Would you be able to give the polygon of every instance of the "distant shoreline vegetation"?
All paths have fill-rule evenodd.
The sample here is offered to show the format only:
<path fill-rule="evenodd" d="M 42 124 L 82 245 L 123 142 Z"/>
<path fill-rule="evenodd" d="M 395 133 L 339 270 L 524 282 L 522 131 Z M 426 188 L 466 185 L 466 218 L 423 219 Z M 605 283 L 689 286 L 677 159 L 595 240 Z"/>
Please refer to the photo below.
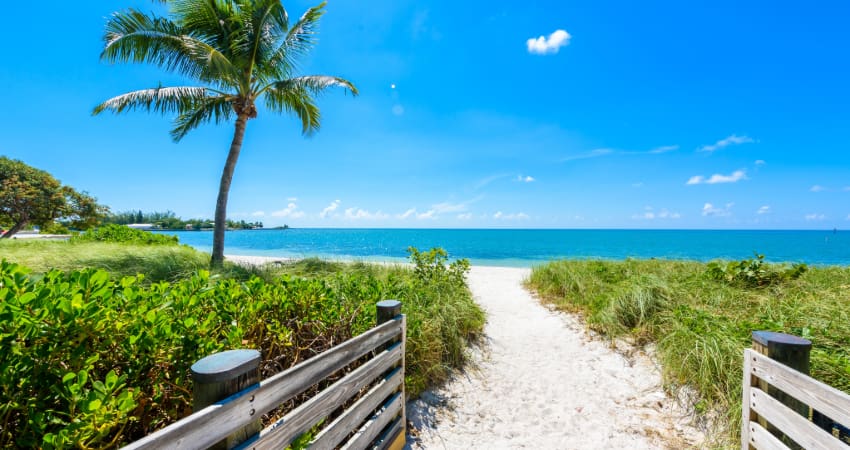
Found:
<path fill-rule="evenodd" d="M 103 219 L 102 224 L 126 225 L 134 228 L 148 230 L 181 231 L 210 231 L 214 229 L 214 221 L 210 219 L 181 219 L 173 211 L 144 213 L 140 211 L 127 211 L 110 214 Z M 261 230 L 266 229 L 262 222 L 253 222 L 226 220 L 226 230 Z M 289 229 L 289 225 L 284 225 L 267 229 Z"/>

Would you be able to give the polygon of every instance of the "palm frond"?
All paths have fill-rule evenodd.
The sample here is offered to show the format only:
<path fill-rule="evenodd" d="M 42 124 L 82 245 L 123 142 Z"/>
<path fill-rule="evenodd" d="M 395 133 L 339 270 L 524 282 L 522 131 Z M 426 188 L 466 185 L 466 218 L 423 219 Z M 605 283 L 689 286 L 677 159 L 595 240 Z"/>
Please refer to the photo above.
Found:
<path fill-rule="evenodd" d="M 280 0 L 249 0 L 244 2 L 247 21 L 246 28 L 251 36 L 251 63 L 252 70 L 259 62 L 268 60 L 268 55 L 274 51 L 280 38 L 288 31 L 288 15 Z"/>
<path fill-rule="evenodd" d="M 107 100 L 94 108 L 93 115 L 97 115 L 106 110 L 110 110 L 117 113 L 139 109 L 163 113 L 168 112 L 176 112 L 180 114 L 190 109 L 192 105 L 202 101 L 208 96 L 209 89 L 201 87 L 158 87 L 156 88 L 135 91 L 120 95 Z"/>
<path fill-rule="evenodd" d="M 270 84 L 264 89 L 259 92 L 262 93 L 265 89 L 283 91 L 293 89 L 303 89 L 315 95 L 321 94 L 326 89 L 330 87 L 341 87 L 345 88 L 355 96 L 359 94 L 358 89 L 349 81 L 339 77 L 323 75 L 308 75 L 277 81 Z"/>
<path fill-rule="evenodd" d="M 275 51 L 269 55 L 263 72 L 274 78 L 282 78 L 292 72 L 296 64 L 297 59 L 310 51 L 316 43 L 315 37 L 318 27 L 319 20 L 325 12 L 326 1 L 316 6 L 309 8 L 289 30 L 281 43 Z"/>
<path fill-rule="evenodd" d="M 232 81 L 238 77 L 238 72 L 229 59 L 214 47 L 184 31 L 179 25 L 165 18 L 148 15 L 133 9 L 116 13 L 108 20 L 104 37 L 106 45 L 100 57 L 109 62 L 148 62 L 191 78 L 207 81 Z"/>
<path fill-rule="evenodd" d="M 228 96 L 218 96 L 216 97 L 208 97 L 192 105 L 190 110 L 179 115 L 175 120 L 175 125 L 171 132 L 172 139 L 176 142 L 181 140 L 190 131 L 207 122 L 213 121 L 217 124 L 231 119 L 233 112 L 231 100 Z"/>
<path fill-rule="evenodd" d="M 302 121 L 302 133 L 305 135 L 311 135 L 320 129 L 320 125 L 321 113 L 310 93 L 304 86 L 290 86 L 284 89 L 280 89 L 272 87 L 265 91 L 265 104 L 268 109 L 274 112 L 287 112 L 295 114 Z"/>

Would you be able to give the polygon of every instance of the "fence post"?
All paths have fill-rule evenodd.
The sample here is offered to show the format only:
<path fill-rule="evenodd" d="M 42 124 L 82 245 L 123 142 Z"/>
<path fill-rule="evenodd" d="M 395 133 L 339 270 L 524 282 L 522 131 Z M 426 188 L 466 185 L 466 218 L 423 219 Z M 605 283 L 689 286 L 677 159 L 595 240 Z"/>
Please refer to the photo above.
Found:
<path fill-rule="evenodd" d="M 193 411 L 198 411 L 260 382 L 259 364 L 261 359 L 259 350 L 230 350 L 208 356 L 198 361 L 190 367 L 194 384 L 193 393 Z M 261 419 L 258 413 L 255 420 L 212 447 L 214 449 L 231 449 L 258 433 L 261 429 Z"/>
<path fill-rule="evenodd" d="M 395 436 L 388 436 L 387 442 L 381 447 L 386 449 L 399 450 L 405 446 L 406 440 L 406 395 L 403 381 L 401 387 L 401 393 L 402 405 L 400 417 L 400 432 Z M 384 300 L 376 303 L 376 318 L 377 326 L 393 319 L 401 314 L 402 303 L 397 300 Z M 391 342 L 390 344 L 400 341 L 402 354 L 401 364 L 402 374 L 405 374 L 406 330 L 406 317 L 402 315 L 402 330 L 400 338 Z"/>
<path fill-rule="evenodd" d="M 810 373 L 810 359 L 811 341 L 792 335 L 781 333 L 765 331 L 752 331 L 752 348 L 769 358 L 807 375 Z M 805 404 L 779 390 L 768 385 L 766 381 L 759 379 L 759 388 L 791 409 L 811 420 L 811 409 Z M 784 435 L 778 429 L 766 423 L 765 419 L 759 418 L 759 423 L 778 438 Z"/>

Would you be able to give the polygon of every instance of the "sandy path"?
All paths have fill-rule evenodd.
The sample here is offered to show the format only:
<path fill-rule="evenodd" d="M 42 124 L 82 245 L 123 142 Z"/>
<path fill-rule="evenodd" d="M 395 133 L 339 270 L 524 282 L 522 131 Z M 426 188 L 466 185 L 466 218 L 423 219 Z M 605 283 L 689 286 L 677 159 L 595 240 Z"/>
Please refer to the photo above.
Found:
<path fill-rule="evenodd" d="M 542 306 L 520 285 L 529 272 L 525 269 L 473 267 L 468 278 L 475 299 L 487 311 L 486 344 L 475 356 L 477 367 L 457 376 L 442 389 L 428 393 L 408 406 L 408 418 L 418 430 L 418 438 L 411 443 L 413 448 L 441 449 L 494 448 L 619 449 L 681 448 L 692 447 L 702 440 L 702 435 L 686 424 L 685 413 L 666 397 L 660 386 L 660 374 L 649 358 L 642 354 L 627 358 L 611 349 L 604 341 L 590 338 L 577 317 L 553 312 Z"/>

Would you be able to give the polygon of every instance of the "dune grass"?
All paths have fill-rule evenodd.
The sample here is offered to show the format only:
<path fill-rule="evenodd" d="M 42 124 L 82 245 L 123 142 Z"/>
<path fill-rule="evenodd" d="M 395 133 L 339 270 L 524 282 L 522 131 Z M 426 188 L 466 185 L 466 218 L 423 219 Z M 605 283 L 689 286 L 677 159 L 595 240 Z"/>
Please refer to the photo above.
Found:
<path fill-rule="evenodd" d="M 655 342 L 665 379 L 671 388 L 685 385 L 694 388 L 699 395 L 697 411 L 715 411 L 720 413 L 720 430 L 713 440 L 720 445 L 733 446 L 739 432 L 743 349 L 751 345 L 751 331 L 768 330 L 798 335 L 812 340 L 811 368 L 812 376 L 850 394 L 850 267 L 812 267 L 796 279 L 784 279 L 761 286 L 712 277 L 709 265 L 695 262 L 660 260 L 628 260 L 623 261 L 558 261 L 534 268 L 528 283 L 546 301 L 561 309 L 582 314 L 590 328 L 612 337 L 629 337 L 639 344 Z M 768 274 L 782 272 L 784 268 L 773 265 L 763 265 Z"/>

